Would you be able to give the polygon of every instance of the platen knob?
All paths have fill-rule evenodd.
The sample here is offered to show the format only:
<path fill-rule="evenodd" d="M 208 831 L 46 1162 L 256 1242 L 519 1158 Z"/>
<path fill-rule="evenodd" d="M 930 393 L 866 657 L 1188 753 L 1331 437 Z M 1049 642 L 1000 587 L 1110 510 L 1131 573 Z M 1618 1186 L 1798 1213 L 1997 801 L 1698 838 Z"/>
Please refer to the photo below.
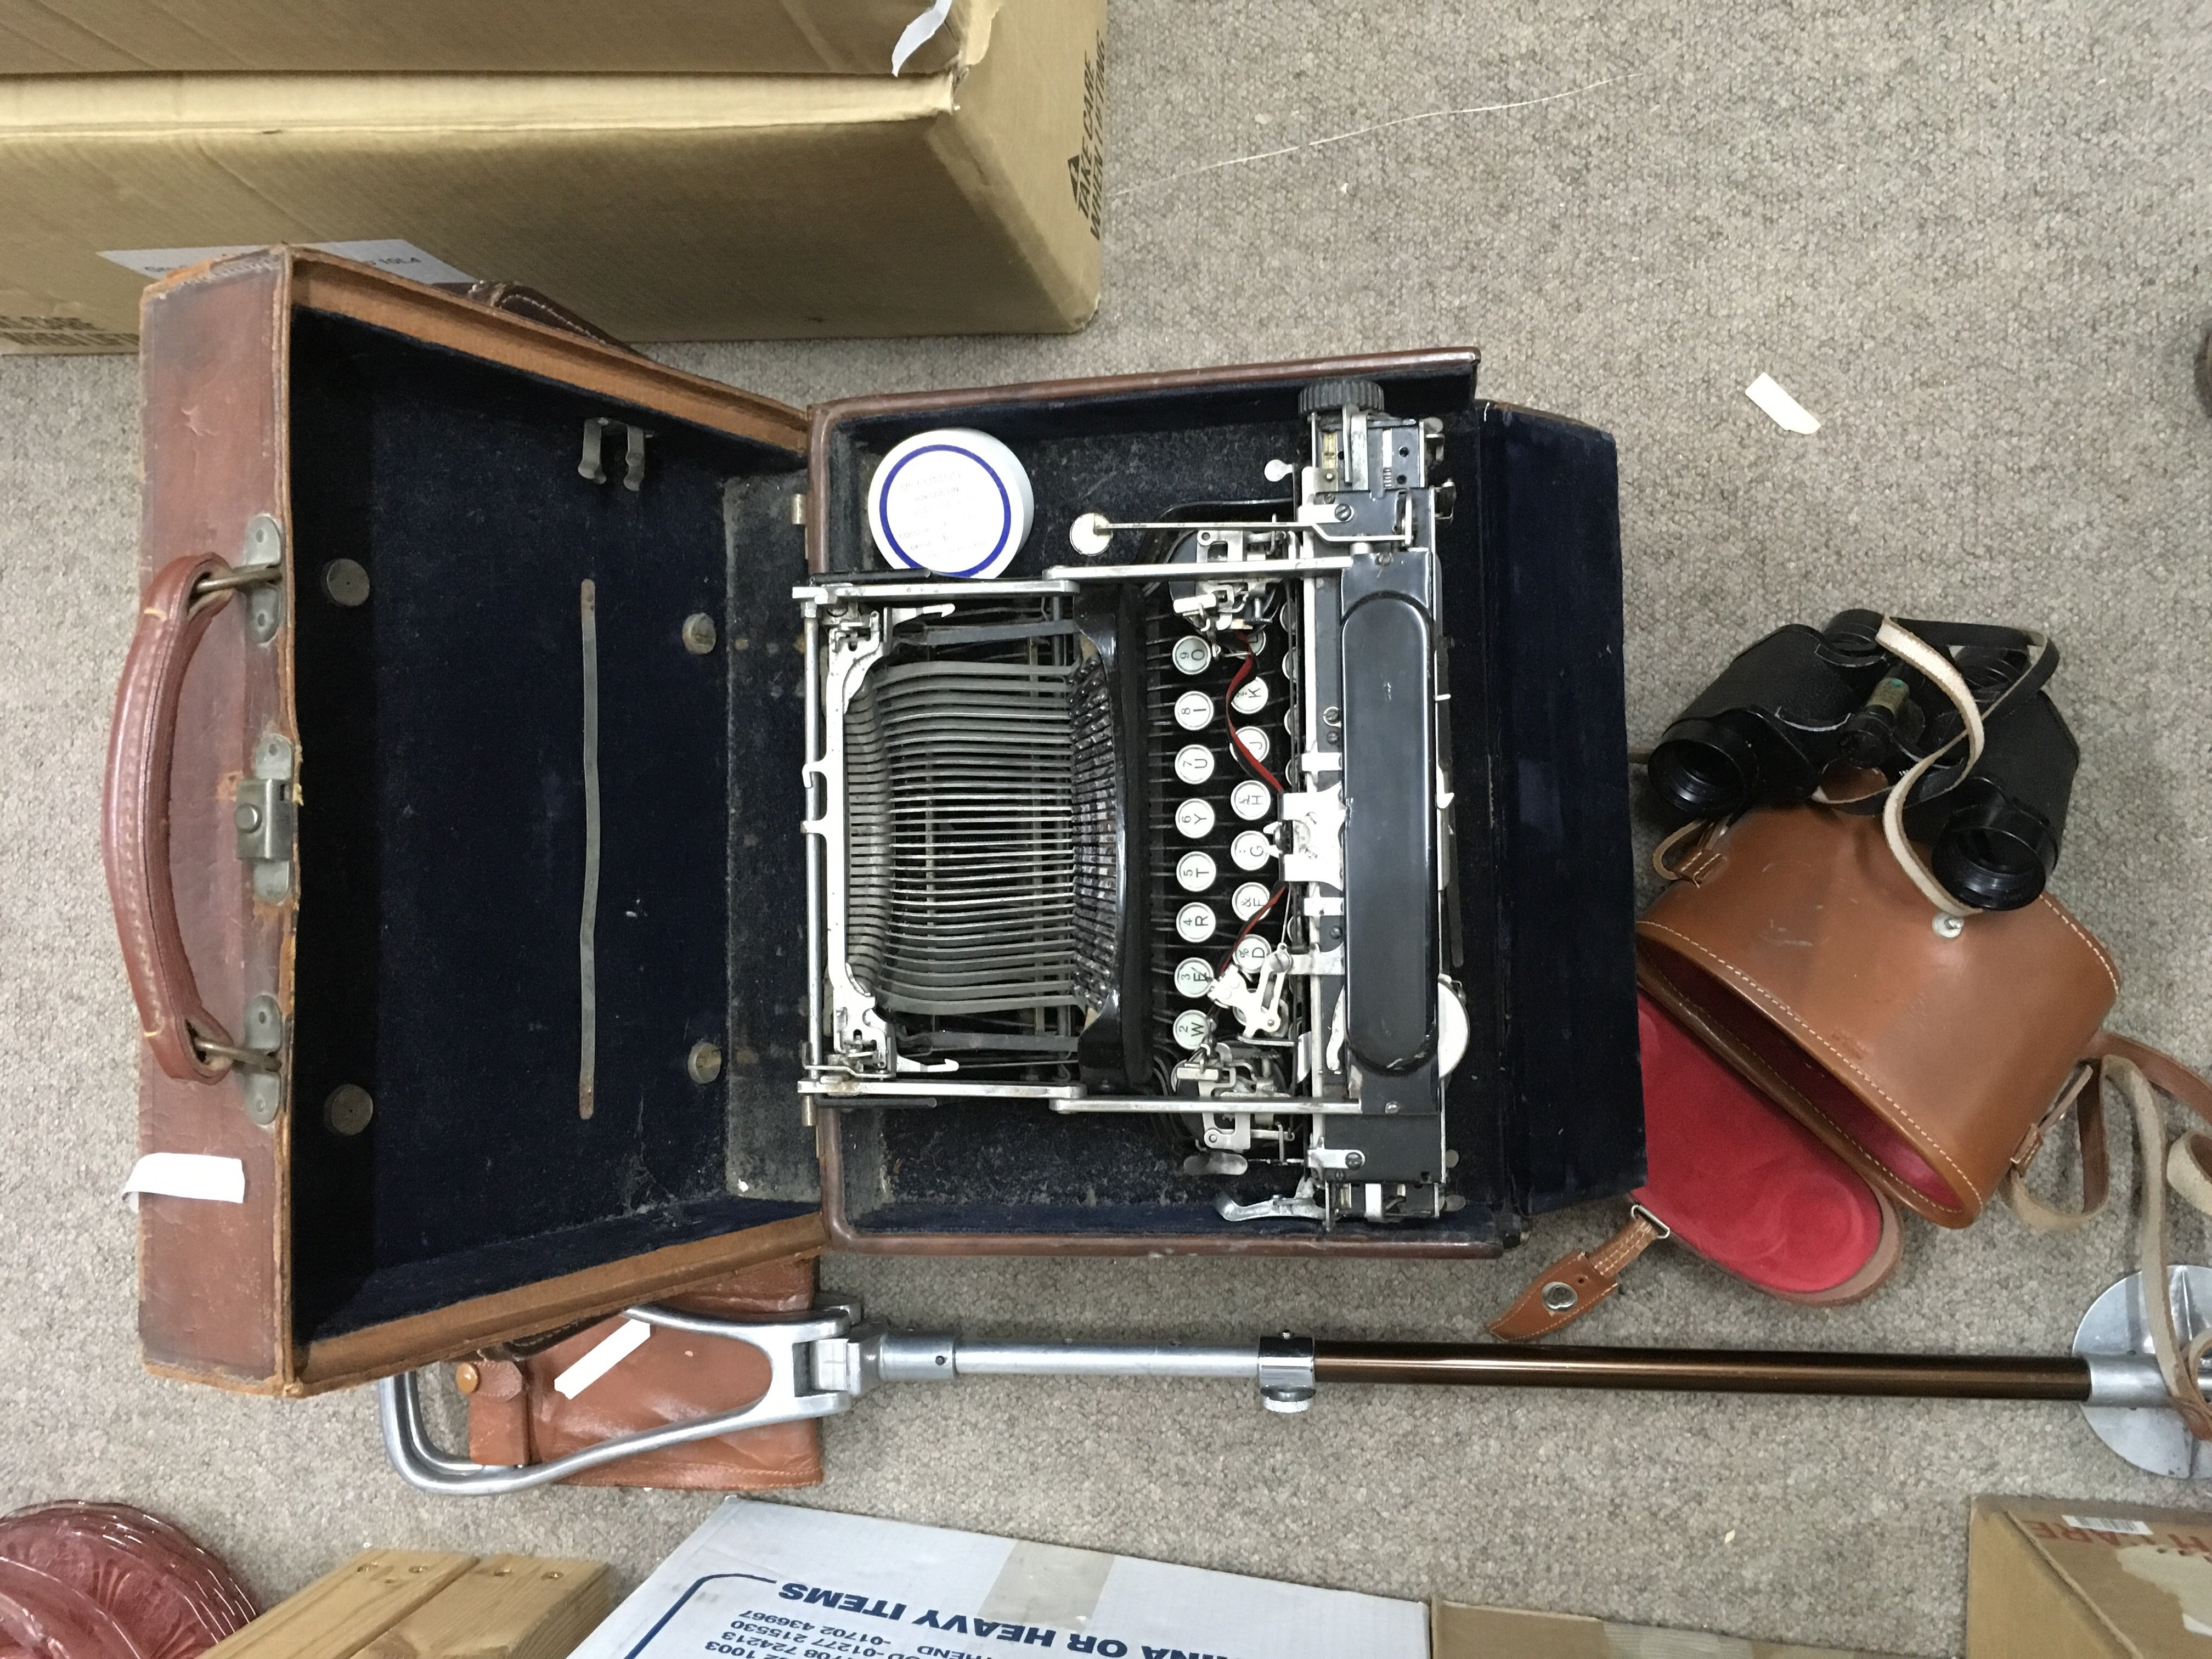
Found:
<path fill-rule="evenodd" d="M 1331 379 L 1311 383 L 1301 392 L 1297 408 L 1301 416 L 1323 412 L 1348 405 L 1371 412 L 1381 412 L 1385 409 L 1383 390 L 1377 382 L 1362 379 Z"/>

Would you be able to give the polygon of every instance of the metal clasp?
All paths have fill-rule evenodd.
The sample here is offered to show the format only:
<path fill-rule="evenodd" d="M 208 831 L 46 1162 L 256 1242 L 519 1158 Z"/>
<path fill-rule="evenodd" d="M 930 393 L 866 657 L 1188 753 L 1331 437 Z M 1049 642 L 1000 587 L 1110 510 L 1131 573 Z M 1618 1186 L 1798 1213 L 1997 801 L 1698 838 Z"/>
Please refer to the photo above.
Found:
<path fill-rule="evenodd" d="M 605 417 L 590 417 L 584 422 L 578 475 L 596 484 L 608 482 L 603 461 L 604 436 L 610 428 L 619 428 L 625 434 L 625 461 L 623 485 L 631 492 L 640 492 L 645 473 L 646 441 L 652 433 L 638 426 Z"/>

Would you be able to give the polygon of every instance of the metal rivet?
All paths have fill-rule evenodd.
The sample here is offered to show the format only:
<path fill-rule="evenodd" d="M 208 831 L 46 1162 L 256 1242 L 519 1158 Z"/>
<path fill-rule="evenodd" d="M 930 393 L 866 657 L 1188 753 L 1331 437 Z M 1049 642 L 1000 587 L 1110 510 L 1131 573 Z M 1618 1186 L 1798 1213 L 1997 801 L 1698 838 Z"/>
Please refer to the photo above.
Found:
<path fill-rule="evenodd" d="M 1364 1152 L 1355 1148 L 1346 1151 L 1345 1157 L 1345 1167 L 1350 1170 L 1354 1170 L 1363 1168 L 1365 1161 Z"/>
<path fill-rule="evenodd" d="M 685 649 L 694 654 L 702 655 L 708 654 L 714 649 L 718 637 L 716 625 L 713 618 L 702 611 L 688 616 L 682 625 L 681 635 Z"/>
<path fill-rule="evenodd" d="M 711 1041 L 702 1040 L 693 1046 L 687 1058 L 687 1072 L 692 1081 L 702 1085 L 713 1083 L 720 1074 L 723 1065 L 723 1054 L 718 1045 Z"/>
<path fill-rule="evenodd" d="M 1574 1307 L 1578 1300 L 1577 1293 L 1572 1286 L 1562 1281 L 1553 1281 L 1543 1285 L 1540 1294 L 1543 1304 L 1547 1309 L 1553 1312 L 1564 1312 Z"/>
<path fill-rule="evenodd" d="M 453 1380 L 457 1390 L 464 1395 L 471 1395 L 476 1392 L 481 1385 L 481 1373 L 476 1363 L 464 1361 L 455 1366 Z"/>
<path fill-rule="evenodd" d="M 324 592 L 335 603 L 347 608 L 357 607 L 366 602 L 370 594 L 370 579 L 364 567 L 350 558 L 337 558 L 325 564 L 320 575 Z"/>
<path fill-rule="evenodd" d="M 324 1115 L 326 1126 L 336 1134 L 349 1137 L 361 1133 L 368 1125 L 374 1115 L 374 1101 L 368 1092 L 358 1085 L 344 1084 L 333 1090 L 325 1102 Z"/>
<path fill-rule="evenodd" d="M 252 805 L 241 803 L 236 806 L 234 812 L 235 827 L 240 831 L 251 833 L 258 830 L 260 824 L 260 814 L 258 809 Z"/>
<path fill-rule="evenodd" d="M 1324 708 L 1322 712 L 1322 718 L 1323 724 L 1333 728 L 1341 725 L 1341 712 L 1336 706 L 1331 705 Z"/>
<path fill-rule="evenodd" d="M 1933 930 L 1938 937 L 1947 939 L 1954 939 L 1961 936 L 1965 924 L 1963 918 L 1948 914 L 1938 914 L 1933 920 Z"/>

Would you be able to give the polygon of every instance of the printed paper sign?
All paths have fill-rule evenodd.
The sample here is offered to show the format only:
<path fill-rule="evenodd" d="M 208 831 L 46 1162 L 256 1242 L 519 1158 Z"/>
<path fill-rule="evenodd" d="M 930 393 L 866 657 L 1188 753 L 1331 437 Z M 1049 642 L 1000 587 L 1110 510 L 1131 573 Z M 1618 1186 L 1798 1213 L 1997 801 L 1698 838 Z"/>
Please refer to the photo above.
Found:
<path fill-rule="evenodd" d="M 1290 1584 L 1054 1546 L 730 1498 L 576 1650 L 574 1659 L 1016 1659 L 1017 1656 L 1089 1655 L 1099 1659 L 1425 1659 L 1430 1649 L 1423 1604 Z"/>
<path fill-rule="evenodd" d="M 474 279 L 412 244 L 396 239 L 314 243 L 307 246 L 426 283 L 467 283 Z M 164 276 L 174 270 L 228 255 L 253 251 L 264 243 L 177 248 L 105 251 L 99 256 L 151 279 Z"/>

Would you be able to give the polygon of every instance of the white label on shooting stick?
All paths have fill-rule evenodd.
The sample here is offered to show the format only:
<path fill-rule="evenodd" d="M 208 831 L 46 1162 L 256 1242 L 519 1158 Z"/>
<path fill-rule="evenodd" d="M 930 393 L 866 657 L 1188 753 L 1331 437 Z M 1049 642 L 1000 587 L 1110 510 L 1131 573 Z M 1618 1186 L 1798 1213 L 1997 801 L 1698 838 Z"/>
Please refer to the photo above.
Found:
<path fill-rule="evenodd" d="M 571 1401 L 605 1376 L 615 1365 L 640 1348 L 652 1334 L 652 1328 L 642 1321 L 627 1320 L 555 1378 L 554 1387 L 557 1392 Z"/>

